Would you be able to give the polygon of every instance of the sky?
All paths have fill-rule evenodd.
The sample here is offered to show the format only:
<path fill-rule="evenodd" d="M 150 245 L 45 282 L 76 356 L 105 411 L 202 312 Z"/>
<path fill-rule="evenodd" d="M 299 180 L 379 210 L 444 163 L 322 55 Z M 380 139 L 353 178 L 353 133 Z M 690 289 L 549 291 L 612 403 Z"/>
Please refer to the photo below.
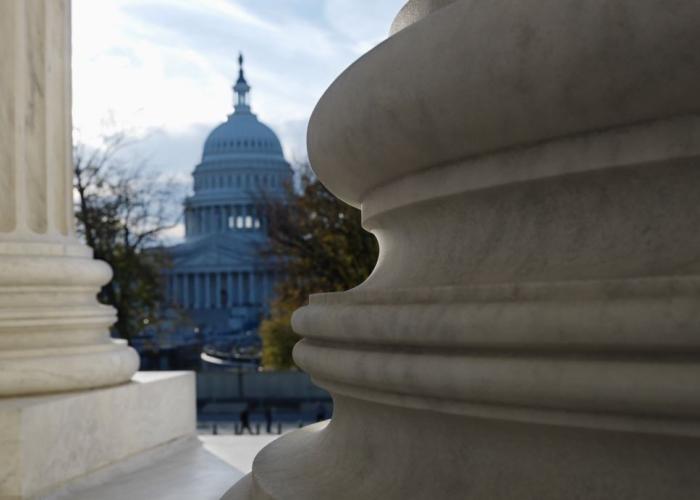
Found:
<path fill-rule="evenodd" d="M 200 158 L 202 146 L 208 132 L 232 111 L 232 85 L 237 73 L 238 51 L 244 52 L 246 76 L 252 87 L 252 111 L 279 134 L 289 162 L 303 161 L 306 157 L 305 137 L 308 120 L 314 106 L 324 91 L 341 72 L 361 55 L 386 38 L 392 20 L 406 0 L 73 0 L 73 112 L 76 141 L 98 146 L 100 137 L 115 132 L 124 132 L 135 139 L 133 148 L 154 169 L 174 175 L 186 182 Z"/>

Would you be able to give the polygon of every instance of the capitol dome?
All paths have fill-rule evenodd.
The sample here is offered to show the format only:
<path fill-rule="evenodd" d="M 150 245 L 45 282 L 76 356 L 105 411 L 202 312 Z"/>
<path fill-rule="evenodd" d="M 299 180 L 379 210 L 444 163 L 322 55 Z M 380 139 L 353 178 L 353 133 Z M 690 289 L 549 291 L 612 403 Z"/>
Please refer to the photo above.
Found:
<path fill-rule="evenodd" d="M 267 126 L 259 121 L 256 116 L 249 111 L 243 112 L 237 111 L 229 116 L 228 120 L 214 129 L 209 135 L 205 143 L 202 157 L 203 161 L 219 156 L 245 154 L 251 154 L 282 157 L 283 153 L 281 144 L 276 134 Z"/>
<path fill-rule="evenodd" d="M 293 172 L 284 156 L 282 146 L 276 134 L 252 113 L 249 100 L 250 87 L 244 75 L 242 54 L 239 58 L 240 70 L 233 89 L 235 94 L 234 111 L 223 124 L 217 126 L 209 135 L 204 144 L 201 162 L 195 166 L 193 173 L 193 192 L 184 201 L 185 242 L 169 249 L 172 263 L 168 271 L 167 296 L 169 302 L 186 314 L 199 329 L 202 336 L 215 332 L 218 342 L 222 332 L 242 333 L 254 330 L 262 317 L 269 313 L 271 303 L 275 296 L 276 283 L 281 273 L 278 260 L 267 257 L 261 251 L 269 243 L 267 230 L 269 222 L 266 203 L 273 200 L 286 203 L 289 188 L 293 183 Z"/>
<path fill-rule="evenodd" d="M 242 54 L 239 58 L 240 69 L 238 79 L 233 88 L 236 95 L 234 110 L 226 122 L 218 126 L 210 133 L 205 142 L 202 158 L 203 164 L 209 160 L 234 155 L 243 155 L 270 156 L 280 159 L 284 159 L 281 143 L 272 129 L 259 121 L 251 111 L 249 100 L 250 87 L 245 78 L 243 68 L 243 59 Z"/>
<path fill-rule="evenodd" d="M 212 130 L 204 144 L 201 162 L 195 168 L 193 174 L 194 194 L 186 199 L 186 236 L 197 237 L 219 232 L 223 226 L 232 229 L 240 223 L 239 217 L 252 216 L 250 207 L 258 202 L 252 194 L 264 191 L 270 195 L 281 196 L 287 184 L 291 182 L 292 172 L 289 164 L 285 159 L 281 142 L 273 130 L 261 122 L 251 110 L 249 96 L 251 88 L 244 75 L 242 54 L 239 58 L 240 69 L 234 87 L 234 112 L 229 115 L 227 120 Z M 213 212 L 226 214 L 224 222 L 211 223 L 210 217 Z M 252 218 L 252 225 L 262 224 L 262 220 Z M 236 217 L 232 223 L 229 217 Z M 240 213 L 245 215 L 231 215 Z"/>

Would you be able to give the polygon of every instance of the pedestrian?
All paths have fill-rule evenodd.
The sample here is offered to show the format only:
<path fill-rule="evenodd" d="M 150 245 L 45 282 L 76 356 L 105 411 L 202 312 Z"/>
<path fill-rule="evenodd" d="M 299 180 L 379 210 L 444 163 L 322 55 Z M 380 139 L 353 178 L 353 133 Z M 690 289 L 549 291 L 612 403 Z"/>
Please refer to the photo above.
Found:
<path fill-rule="evenodd" d="M 265 410 L 266 430 L 266 431 L 269 435 L 272 431 L 272 411 L 271 409 L 268 405 Z"/>
<path fill-rule="evenodd" d="M 241 435 L 246 429 L 250 434 L 254 434 L 250 426 L 250 412 L 247 405 L 240 414 L 241 430 Z"/>

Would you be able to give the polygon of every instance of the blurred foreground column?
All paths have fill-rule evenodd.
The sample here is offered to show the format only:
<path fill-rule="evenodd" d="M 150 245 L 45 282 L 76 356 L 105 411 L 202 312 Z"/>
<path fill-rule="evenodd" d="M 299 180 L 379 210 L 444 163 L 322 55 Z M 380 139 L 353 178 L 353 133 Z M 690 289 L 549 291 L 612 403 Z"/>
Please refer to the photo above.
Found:
<path fill-rule="evenodd" d="M 71 122 L 70 0 L 1 0 L 0 5 L 0 495 L 1 499 L 32 497 L 137 452 L 191 432 L 195 421 L 189 403 L 194 406 L 191 375 L 184 375 L 182 403 L 159 400 L 172 392 L 165 386 L 179 380 L 172 373 L 167 383 L 157 377 L 142 377 L 136 382 L 108 389 L 70 393 L 62 396 L 17 397 L 115 386 L 129 381 L 138 368 L 138 354 L 125 344 L 112 341 L 108 330 L 116 319 L 114 309 L 97 303 L 96 292 L 111 279 L 110 267 L 93 259 L 91 249 L 78 242 L 73 229 Z M 166 431 L 146 427 L 143 422 L 169 416 L 165 410 L 181 404 L 183 412 Z"/>
<path fill-rule="evenodd" d="M 332 422 L 286 435 L 258 455 L 251 475 L 228 494 L 230 499 L 627 499 L 696 498 L 700 489 L 700 94 L 700 4 L 695 0 L 594 0 L 444 1 L 413 0 L 394 21 L 393 35 L 354 64 L 330 87 L 313 114 L 309 131 L 310 160 L 321 181 L 342 200 L 362 209 L 365 226 L 377 236 L 382 250 L 376 270 L 362 286 L 344 293 L 316 295 L 294 317 L 294 328 L 306 338 L 296 346 L 295 360 L 336 399 Z"/>

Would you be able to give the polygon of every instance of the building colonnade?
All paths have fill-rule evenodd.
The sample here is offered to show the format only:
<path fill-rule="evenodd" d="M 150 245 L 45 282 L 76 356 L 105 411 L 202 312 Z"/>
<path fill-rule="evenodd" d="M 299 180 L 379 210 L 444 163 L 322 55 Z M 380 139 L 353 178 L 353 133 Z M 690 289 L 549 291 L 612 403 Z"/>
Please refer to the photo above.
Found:
<path fill-rule="evenodd" d="M 275 271 L 265 270 L 233 271 L 174 272 L 168 276 L 168 294 L 171 304 L 190 309 L 219 309 L 239 306 L 262 305 L 269 303 L 274 294 L 274 284 L 277 280 L 279 274 Z"/>
<path fill-rule="evenodd" d="M 266 219 L 261 208 L 254 204 L 220 204 L 222 205 L 192 206 L 185 208 L 187 236 L 195 236 L 233 230 L 261 230 L 266 228 Z"/>

